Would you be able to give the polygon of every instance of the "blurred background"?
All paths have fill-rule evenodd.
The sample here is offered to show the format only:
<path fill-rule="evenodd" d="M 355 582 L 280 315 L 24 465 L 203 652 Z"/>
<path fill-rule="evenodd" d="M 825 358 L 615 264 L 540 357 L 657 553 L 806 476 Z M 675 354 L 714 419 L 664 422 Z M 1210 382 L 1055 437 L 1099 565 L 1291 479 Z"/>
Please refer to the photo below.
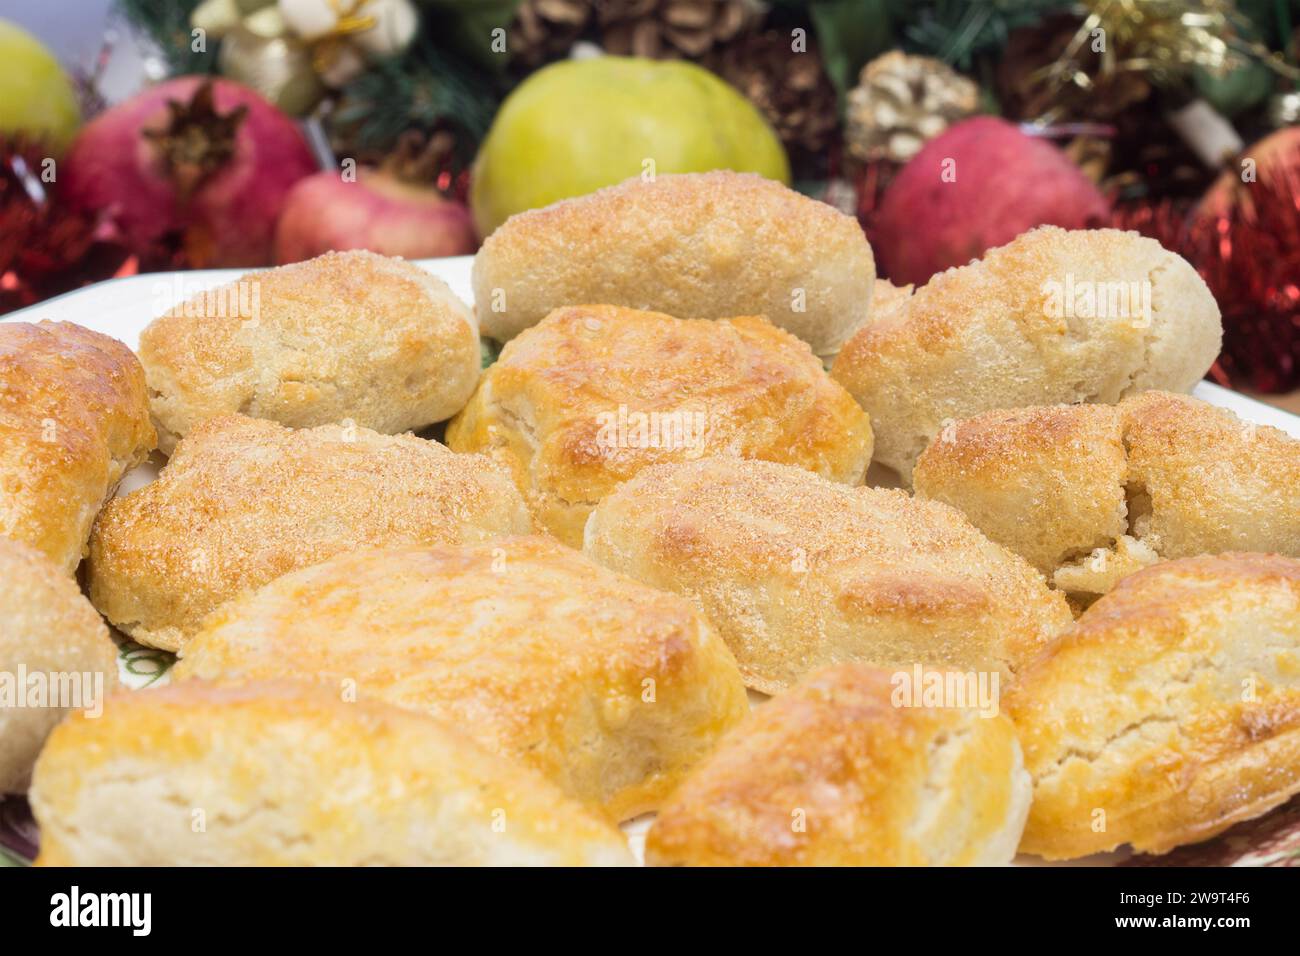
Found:
<path fill-rule="evenodd" d="M 364 248 L 414 258 L 467 254 L 508 215 L 639 175 L 733 167 L 780 179 L 861 219 L 883 274 L 898 284 L 919 283 L 1039 224 L 1139 229 L 1191 260 L 1224 310 L 1225 350 L 1212 373 L 1216 381 L 1300 410 L 1300 0 L 1085 0 L 314 0 L 0 0 L 0 312 L 22 307 L 84 284 L 144 270 L 263 266 L 311 257 L 331 248 Z"/>

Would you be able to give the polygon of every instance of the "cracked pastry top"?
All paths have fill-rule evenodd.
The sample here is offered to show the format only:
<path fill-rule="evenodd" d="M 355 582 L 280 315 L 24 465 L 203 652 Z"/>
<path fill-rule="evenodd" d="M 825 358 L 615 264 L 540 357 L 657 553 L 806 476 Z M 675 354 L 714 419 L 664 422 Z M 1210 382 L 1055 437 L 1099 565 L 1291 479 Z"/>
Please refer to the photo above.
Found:
<path fill-rule="evenodd" d="M 204 420 L 236 412 L 303 428 L 348 420 L 383 433 L 402 433 L 447 419 L 465 405 L 475 386 L 481 363 L 477 325 L 472 313 L 442 281 L 406 261 L 363 251 L 330 252 L 313 260 L 249 274 L 223 287 L 197 295 L 152 322 L 140 335 L 139 354 L 146 372 L 161 449 L 169 455 L 178 440 Z"/>
<path fill-rule="evenodd" d="M 155 445 L 155 430 L 150 423 L 144 372 L 132 352 L 121 342 L 72 323 L 0 322 L 0 536 L 24 542 L 44 553 L 65 573 L 71 575 L 84 555 L 93 519 L 126 473 L 145 460 Z"/>
<path fill-rule="evenodd" d="M 437 443 L 410 435 L 390 436 L 342 424 L 295 431 L 266 420 L 229 416 L 207 421 L 182 440 L 157 480 L 106 505 L 93 530 L 87 571 L 90 599 L 108 620 L 140 643 L 169 650 L 179 650 L 206 614 L 245 591 L 261 586 L 284 573 L 357 548 L 407 544 L 471 543 L 532 530 L 526 508 L 505 472 L 484 456 L 455 454 Z"/>
<path fill-rule="evenodd" d="M 989 540 L 950 505 L 914 499 L 900 490 L 845 486 L 789 465 L 712 457 L 698 462 L 650 467 L 602 500 L 586 528 L 585 551 L 600 563 L 659 588 L 685 595 L 697 604 L 732 649 L 748 687 L 768 693 L 779 692 L 815 668 L 832 662 L 861 661 L 885 667 L 942 666 L 964 671 L 994 670 L 1006 680 L 1073 620 L 1066 602 L 1026 561 Z"/>
<path fill-rule="evenodd" d="M 454 728 L 426 716 L 370 701 L 345 701 L 337 691 L 300 683 L 259 683 L 217 687 L 198 680 L 115 695 L 95 720 L 77 714 L 58 726 L 38 762 L 29 799 L 41 830 L 40 866 L 530 866 L 633 865 L 624 836 L 523 765 L 488 753 Z"/>
<path fill-rule="evenodd" d="M 1005 705 L 1016 726 L 1034 784 L 1033 803 L 1020 850 L 1050 859 L 1076 858 L 1129 844 L 1140 852 L 1164 853 L 1179 845 L 1207 840 L 1237 822 L 1259 816 L 1300 792 L 1300 561 L 1274 554 L 1233 553 L 1167 561 L 1129 576 L 1099 600 L 1034 663 L 1023 670 Z"/>
<path fill-rule="evenodd" d="M 93 709 L 102 703 L 102 696 L 118 685 L 117 649 L 102 619 L 85 598 L 74 580 L 45 556 L 28 546 L 0 537 L 0 672 L 16 682 L 14 675 L 24 671 L 28 675 L 78 675 L 79 683 L 63 682 L 74 694 L 70 700 L 45 702 L 50 706 L 0 706 L 0 794 L 24 792 L 31 769 L 47 735 L 69 710 L 68 704 L 78 703 Z M 18 693 L 25 695 L 34 684 L 17 684 Z"/>
<path fill-rule="evenodd" d="M 554 309 L 586 303 L 603 303 L 696 318 L 718 319 L 736 315 L 761 315 L 807 342 L 818 356 L 831 355 L 869 315 L 876 272 L 872 251 L 856 218 L 757 174 L 718 171 L 640 178 L 513 216 L 486 238 L 474 261 L 472 280 L 478 317 L 485 335 L 505 342 L 537 323 Z"/>
<path fill-rule="evenodd" d="M 651 865 L 744 866 L 919 866 L 1002 865 L 1012 860 L 1028 812 L 1031 788 L 1013 726 L 1005 715 L 983 716 L 973 709 L 897 706 L 898 676 L 860 664 L 841 664 L 822 669 L 758 709 L 697 768 L 667 802 L 646 835 L 646 862 Z"/>
<path fill-rule="evenodd" d="M 617 821 L 651 810 L 748 710 L 744 686 L 728 648 L 688 602 L 609 571 L 548 537 L 502 538 L 473 547 L 407 548 L 354 552 L 285 576 L 214 614 L 185 648 L 172 676 L 238 681 L 279 677 L 312 680 L 443 718 L 495 751 L 519 759 L 544 773 L 568 793 Z"/>
<path fill-rule="evenodd" d="M 1026 558 L 1058 587 L 1084 600 L 1109 591 L 1119 578 L 1155 561 L 1236 550 L 1275 552 L 1300 557 L 1300 442 L 1276 429 L 1244 422 L 1230 412 L 1187 396 L 1151 390 L 1116 405 L 1051 406 L 992 411 L 953 425 L 930 444 L 913 473 L 916 494 L 954 505 L 991 538 Z"/>
<path fill-rule="evenodd" d="M 1222 334 L 1219 310 L 1208 288 L 1189 263 L 1151 239 L 1117 230 L 1069 230 L 1040 226 L 968 265 L 938 274 L 909 297 L 860 329 L 843 347 L 831 372 L 871 415 L 876 438 L 876 459 L 910 480 L 913 464 L 931 440 L 953 421 L 994 409 L 1060 403 L 1113 403 L 1145 389 L 1190 391 L 1219 353 Z"/>
<path fill-rule="evenodd" d="M 869 419 L 846 392 L 829 378 L 806 344 L 760 317 L 746 316 L 716 320 L 685 319 L 611 306 L 577 306 L 558 310 L 507 344 L 498 361 L 487 370 L 470 404 L 448 425 L 447 442 L 453 450 L 485 452 L 508 467 L 539 524 L 568 545 L 581 547 L 583 525 L 594 504 L 646 465 L 723 454 L 791 463 L 839 482 L 860 484 L 871 456 L 872 434 Z"/>

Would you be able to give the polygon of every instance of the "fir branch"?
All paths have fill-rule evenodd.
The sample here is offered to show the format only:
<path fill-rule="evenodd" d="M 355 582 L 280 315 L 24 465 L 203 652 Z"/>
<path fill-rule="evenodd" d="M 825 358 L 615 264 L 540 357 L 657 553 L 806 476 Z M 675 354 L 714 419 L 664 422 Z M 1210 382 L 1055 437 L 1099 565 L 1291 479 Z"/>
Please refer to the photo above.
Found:
<path fill-rule="evenodd" d="M 204 74 L 217 72 L 217 61 L 214 44 L 205 52 L 195 52 L 192 48 L 190 16 L 202 0 L 116 0 L 117 10 L 137 29 L 151 38 L 159 48 L 173 75 L 186 74 Z"/>
<path fill-rule="evenodd" d="M 903 38 L 903 46 L 911 51 L 932 56 L 963 70 L 970 70 L 976 57 L 982 54 L 1000 51 L 1012 30 L 1036 24 L 1049 14 L 1075 6 L 1067 0 L 898 0 L 891 0 L 894 19 Z"/>
<path fill-rule="evenodd" d="M 377 62 L 346 88 L 338 107 L 330 117 L 330 126 L 361 151 L 384 153 L 391 149 L 403 132 L 412 128 L 426 132 L 451 127 L 457 134 L 458 159 L 468 164 L 478 142 L 485 136 L 499 101 L 495 78 L 456 55 L 436 49 L 426 33 L 407 54 Z"/>

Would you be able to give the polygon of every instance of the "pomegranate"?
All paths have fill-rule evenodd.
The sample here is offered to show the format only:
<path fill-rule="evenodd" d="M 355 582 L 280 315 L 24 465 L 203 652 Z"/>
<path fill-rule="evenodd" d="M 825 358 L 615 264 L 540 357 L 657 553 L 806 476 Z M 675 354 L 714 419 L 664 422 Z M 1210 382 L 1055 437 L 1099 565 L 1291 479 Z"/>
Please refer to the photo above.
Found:
<path fill-rule="evenodd" d="M 161 83 L 104 112 L 80 131 L 58 173 L 63 194 L 73 207 L 97 213 L 116 226 L 132 249 L 143 250 L 174 242 L 181 246 L 187 263 L 194 267 L 249 267 L 270 264 L 275 225 L 290 187 L 318 168 L 304 136 L 292 120 L 254 91 L 227 79 L 186 76 Z"/>
<path fill-rule="evenodd" d="M 275 253 L 277 263 L 302 261 L 332 250 L 361 249 L 411 259 L 474 253 L 477 243 L 471 215 L 466 205 L 443 196 L 435 185 L 440 179 L 449 182 L 446 143 L 437 135 L 426 143 L 419 134 L 406 136 L 380 168 L 361 167 L 353 178 L 338 171 L 323 171 L 300 181 L 289 194 L 276 232 Z"/>

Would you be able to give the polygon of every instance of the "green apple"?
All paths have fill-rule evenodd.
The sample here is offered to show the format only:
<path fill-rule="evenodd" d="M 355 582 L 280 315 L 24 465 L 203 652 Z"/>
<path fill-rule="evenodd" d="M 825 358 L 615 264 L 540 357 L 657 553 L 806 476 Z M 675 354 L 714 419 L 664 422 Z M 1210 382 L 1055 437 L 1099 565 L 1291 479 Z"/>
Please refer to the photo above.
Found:
<path fill-rule="evenodd" d="M 789 184 L 789 162 L 777 137 L 754 106 L 736 90 L 708 70 L 686 62 L 603 56 L 558 62 L 531 75 L 506 98 L 482 144 L 474 168 L 471 202 L 478 233 L 485 237 L 511 215 L 639 176 L 727 169 L 754 172 Z"/>
<path fill-rule="evenodd" d="M 80 123 L 80 111 L 71 83 L 55 58 L 37 39 L 8 21 L 0 20 L 0 62 L 5 66 L 0 71 L 0 136 L 22 137 L 44 143 L 53 150 L 61 151 L 70 142 Z"/>

